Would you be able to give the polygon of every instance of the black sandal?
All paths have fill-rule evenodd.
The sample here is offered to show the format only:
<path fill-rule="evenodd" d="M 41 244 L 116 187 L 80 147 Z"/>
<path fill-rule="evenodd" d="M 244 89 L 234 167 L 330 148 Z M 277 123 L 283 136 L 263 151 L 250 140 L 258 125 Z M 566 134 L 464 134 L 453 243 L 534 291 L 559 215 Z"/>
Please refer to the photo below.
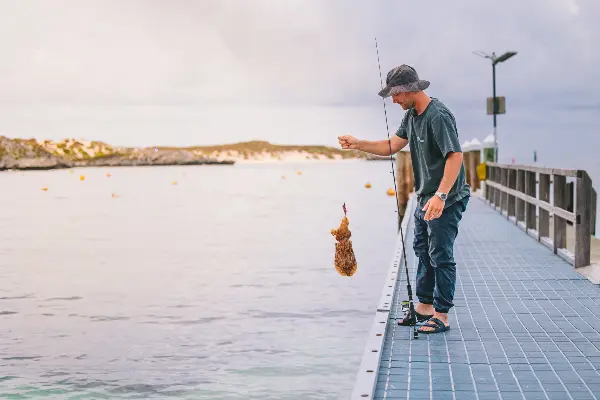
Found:
<path fill-rule="evenodd" d="M 415 325 L 412 319 L 410 314 L 410 310 L 409 310 L 403 319 L 398 321 L 398 325 L 405 326 L 413 326 Z M 434 316 L 432 315 L 425 315 L 418 313 L 415 309 L 415 313 L 417 318 L 417 323 L 421 323 L 430 319 Z"/>
<path fill-rule="evenodd" d="M 423 326 L 417 331 L 420 333 L 428 334 L 432 333 L 436 333 L 448 331 L 450 327 L 445 325 L 442 321 L 437 318 L 430 318 L 428 322 L 432 322 L 433 323 L 429 323 L 422 325 Z M 431 331 L 427 330 L 421 330 L 422 327 L 427 327 L 433 328 L 435 329 Z"/>

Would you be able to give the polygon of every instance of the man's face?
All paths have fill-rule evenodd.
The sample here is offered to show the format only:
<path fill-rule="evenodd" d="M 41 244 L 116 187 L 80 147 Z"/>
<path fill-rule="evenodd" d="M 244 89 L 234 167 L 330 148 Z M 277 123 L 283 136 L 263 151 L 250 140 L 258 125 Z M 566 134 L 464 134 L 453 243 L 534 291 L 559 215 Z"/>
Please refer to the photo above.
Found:
<path fill-rule="evenodd" d="M 393 102 L 394 103 L 401 105 L 401 106 L 404 110 L 408 110 L 414 106 L 414 97 L 412 93 L 408 92 L 402 92 L 404 93 L 399 93 L 392 96 Z"/>

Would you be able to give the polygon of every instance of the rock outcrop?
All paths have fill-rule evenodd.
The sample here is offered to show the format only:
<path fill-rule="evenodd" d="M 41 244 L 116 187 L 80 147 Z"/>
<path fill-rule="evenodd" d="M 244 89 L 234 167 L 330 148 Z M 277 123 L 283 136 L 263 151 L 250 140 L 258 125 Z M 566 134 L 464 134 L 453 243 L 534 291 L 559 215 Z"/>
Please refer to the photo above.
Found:
<path fill-rule="evenodd" d="M 11 139 L 0 136 L 0 170 L 13 169 L 23 170 L 28 169 L 48 169 L 93 166 L 138 166 L 173 165 L 234 164 L 234 160 L 216 160 L 199 153 L 184 149 L 133 148 L 120 148 L 111 146 L 101 142 L 89 142 L 70 139 L 59 141 L 38 141 L 34 139 Z"/>
<path fill-rule="evenodd" d="M 54 155 L 41 146 L 34 140 L 9 139 L 5 137 L 0 136 L 0 170 L 11 169 L 43 169 L 66 168 L 70 167 L 71 163 L 66 159 L 62 157 Z"/>
<path fill-rule="evenodd" d="M 256 141 L 210 146 L 197 146 L 181 148 L 173 147 L 148 147 L 136 148 L 112 146 L 103 142 L 66 139 L 58 141 L 27 139 L 11 139 L 0 136 L 0 169 L 45 169 L 96 166 L 145 166 L 223 164 L 230 165 L 239 162 L 267 162 L 362 159 L 366 160 L 383 159 L 363 152 L 316 145 L 280 145 L 262 141 Z"/>

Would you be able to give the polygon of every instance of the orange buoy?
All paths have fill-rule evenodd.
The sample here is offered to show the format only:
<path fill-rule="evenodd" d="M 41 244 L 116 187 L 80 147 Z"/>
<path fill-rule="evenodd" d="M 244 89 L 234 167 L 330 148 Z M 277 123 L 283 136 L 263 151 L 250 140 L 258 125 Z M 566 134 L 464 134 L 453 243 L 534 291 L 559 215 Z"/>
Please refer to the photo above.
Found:
<path fill-rule="evenodd" d="M 110 173 L 106 173 L 106 177 L 111 177 L 111 174 Z"/>
<path fill-rule="evenodd" d="M 387 193 L 390 197 L 391 196 L 395 195 L 395 191 L 393 189 L 389 188 L 387 191 Z"/>
<path fill-rule="evenodd" d="M 83 175 L 80 176 L 80 181 L 84 181 L 85 180 L 85 176 Z"/>
<path fill-rule="evenodd" d="M 173 185 L 177 185 L 177 181 L 173 181 L 172 183 Z"/>
<path fill-rule="evenodd" d="M 48 189 L 47 187 L 44 187 L 40 190 L 45 191 L 49 190 Z"/>
<path fill-rule="evenodd" d="M 297 174 L 300 175 L 303 173 L 300 171 L 298 171 Z"/>
<path fill-rule="evenodd" d="M 371 184 L 370 183 L 366 183 L 365 186 L 365 188 L 371 188 Z"/>

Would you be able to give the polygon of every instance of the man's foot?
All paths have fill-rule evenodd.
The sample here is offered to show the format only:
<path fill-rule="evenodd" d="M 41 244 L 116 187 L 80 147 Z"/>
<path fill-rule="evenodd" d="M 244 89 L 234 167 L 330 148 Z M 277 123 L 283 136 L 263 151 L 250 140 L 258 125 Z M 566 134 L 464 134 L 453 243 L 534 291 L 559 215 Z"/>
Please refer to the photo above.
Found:
<path fill-rule="evenodd" d="M 431 316 L 429 315 L 434 315 L 434 308 L 432 304 L 428 304 L 418 303 L 415 307 L 415 311 L 420 314 Z"/>
<path fill-rule="evenodd" d="M 434 312 L 433 305 L 419 303 L 415 306 L 416 320 L 417 323 L 421 323 L 428 320 L 433 316 Z M 398 325 L 406 326 L 410 326 L 415 325 L 411 321 L 410 309 L 406 314 L 402 320 L 398 321 Z"/>
<path fill-rule="evenodd" d="M 435 312 L 433 317 L 428 320 L 427 323 L 419 328 L 419 333 L 432 333 L 443 332 L 449 329 L 448 313 L 441 313 Z"/>

